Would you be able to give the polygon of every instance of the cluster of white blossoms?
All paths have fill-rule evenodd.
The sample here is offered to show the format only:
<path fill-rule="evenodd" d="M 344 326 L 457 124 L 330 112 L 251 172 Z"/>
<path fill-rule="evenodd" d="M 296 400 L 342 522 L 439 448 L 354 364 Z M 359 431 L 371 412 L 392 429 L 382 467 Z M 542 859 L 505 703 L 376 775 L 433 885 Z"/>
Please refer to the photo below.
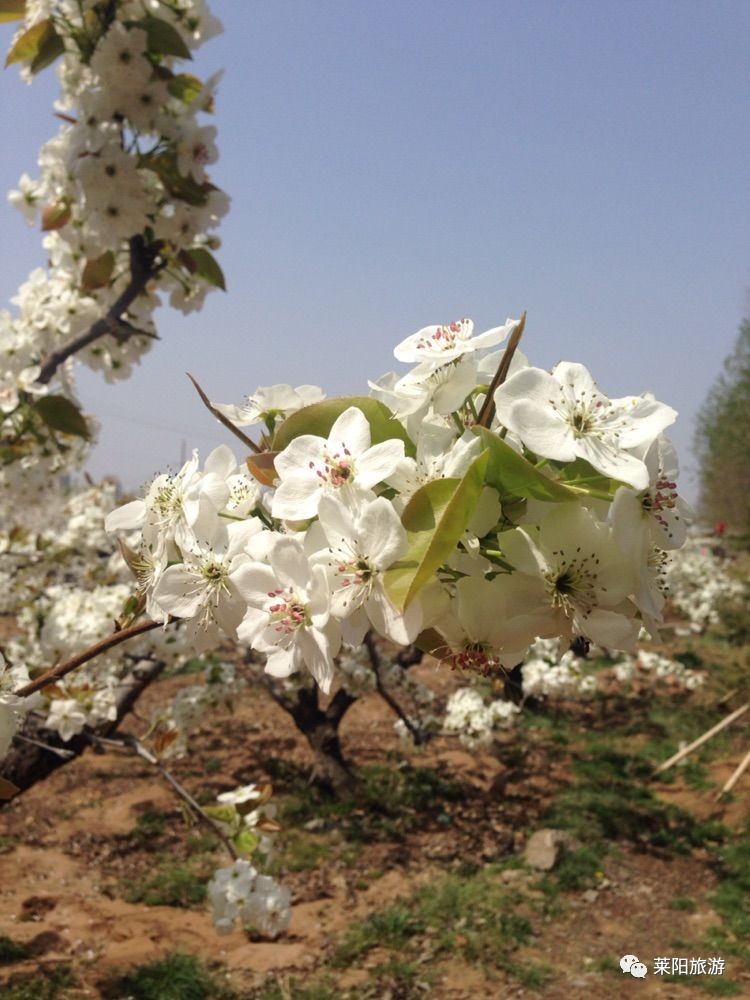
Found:
<path fill-rule="evenodd" d="M 290 892 L 271 877 L 259 873 L 248 860 L 238 859 L 231 866 L 217 870 L 207 887 L 208 898 L 212 909 L 215 928 L 219 934 L 230 934 L 237 922 L 249 929 L 273 938 L 287 928 L 291 917 Z"/>
<path fill-rule="evenodd" d="M 497 349 L 510 333 L 516 343 L 522 322 L 511 320 L 476 337 L 470 320 L 422 329 L 395 348 L 396 358 L 417 364 L 404 376 L 390 375 L 373 384 L 373 396 L 327 399 L 313 386 L 260 388 L 243 407 L 215 404 L 226 417 L 246 426 L 260 425 L 260 445 L 242 468 L 224 445 L 212 452 L 201 470 L 197 454 L 174 476 L 157 477 L 144 496 L 109 515 L 107 527 L 131 537 L 131 561 L 150 615 L 160 619 L 185 618 L 196 646 L 206 649 L 228 636 L 266 655 L 266 672 L 280 678 L 308 671 L 326 693 L 336 678 L 340 652 L 359 646 L 369 630 L 398 645 L 415 643 L 452 667 L 492 676 L 521 662 L 538 637 L 569 643 L 580 635 L 610 649 L 633 650 L 643 623 L 653 632 L 663 616 L 665 553 L 684 542 L 687 508 L 676 492 L 674 451 L 662 432 L 676 417 L 675 411 L 648 394 L 609 400 L 582 365 L 562 361 L 550 373 L 534 367 L 518 351 Z"/>
<path fill-rule="evenodd" d="M 747 592 L 747 585 L 727 572 L 727 562 L 714 555 L 705 539 L 690 538 L 684 548 L 670 560 L 666 576 L 671 605 L 676 612 L 688 620 L 688 631 L 698 634 L 719 623 L 721 602 L 743 597 Z"/>
<path fill-rule="evenodd" d="M 640 649 L 635 657 L 625 656 L 618 660 L 613 669 L 614 675 L 619 682 L 632 684 L 636 682 L 641 685 L 660 681 L 667 682 L 672 686 L 691 691 L 705 684 L 705 677 L 703 673 L 690 669 L 678 660 L 673 659 L 651 650 Z"/>
<path fill-rule="evenodd" d="M 277 809 L 270 801 L 273 789 L 267 784 L 250 784 L 218 795 L 218 806 L 207 807 L 205 811 L 225 836 L 230 839 L 235 851 L 241 856 L 230 867 L 217 870 L 206 889 L 216 929 L 220 934 L 230 934 L 237 922 L 248 929 L 272 938 L 287 929 L 291 916 L 290 893 L 273 878 L 258 871 L 248 860 L 256 856 L 256 864 L 265 865 L 271 860 L 274 838 L 281 828 L 275 818 Z"/>
<path fill-rule="evenodd" d="M 9 198 L 31 224 L 41 223 L 48 266 L 34 271 L 13 300 L 17 312 L 0 311 L 0 485 L 16 494 L 81 460 L 89 430 L 74 399 L 73 358 L 103 372 L 109 381 L 124 378 L 154 340 L 153 311 L 163 297 L 183 312 L 199 307 L 208 288 L 224 285 L 222 273 L 210 250 L 219 244 L 212 232 L 227 209 L 229 199 L 211 183 L 206 170 L 216 159 L 215 128 L 201 123 L 200 116 L 212 110 L 216 78 L 205 84 L 182 68 L 194 49 L 220 28 L 202 0 L 28 0 L 23 23 L 11 46 L 7 62 L 19 62 L 27 79 L 56 59 L 61 88 L 55 111 L 62 122 L 58 134 L 41 148 L 37 179 L 24 175 Z"/>
<path fill-rule="evenodd" d="M 471 749 L 490 746 L 496 731 L 511 727 L 520 710 L 517 706 L 506 700 L 494 700 L 486 703 L 477 689 L 464 687 L 457 690 L 448 699 L 443 726 L 443 733 L 458 736 L 461 743 Z"/>
<path fill-rule="evenodd" d="M 560 655 L 558 643 L 548 640 L 538 640 L 531 648 L 523 666 L 523 696 L 554 699 L 586 697 L 595 693 L 598 687 L 596 677 L 585 672 L 585 660 L 569 650 Z"/>

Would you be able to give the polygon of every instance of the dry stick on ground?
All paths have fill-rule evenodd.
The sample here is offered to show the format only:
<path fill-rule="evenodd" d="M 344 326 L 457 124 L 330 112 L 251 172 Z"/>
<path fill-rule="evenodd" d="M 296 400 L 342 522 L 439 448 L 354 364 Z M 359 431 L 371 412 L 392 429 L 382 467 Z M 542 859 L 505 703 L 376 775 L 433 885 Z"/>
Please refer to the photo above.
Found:
<path fill-rule="evenodd" d="M 725 728 L 747 711 L 750 707 L 750 703 L 746 703 L 707 731 L 701 736 L 667 760 L 655 770 L 654 775 L 655 776 L 663 772 L 686 757 L 694 750 L 702 745 L 719 732 Z"/>
<path fill-rule="evenodd" d="M 750 750 L 748 752 L 716 797 L 716 801 L 720 800 L 722 796 L 729 793 L 742 775 L 750 766 Z"/>
<path fill-rule="evenodd" d="M 66 360 L 105 335 L 112 335 L 122 342 L 135 334 L 143 335 L 145 331 L 123 329 L 122 318 L 130 306 L 145 290 L 148 283 L 164 265 L 156 263 L 160 247 L 159 243 L 149 247 L 140 235 L 130 239 L 130 281 L 122 293 L 112 305 L 104 317 L 94 323 L 88 330 L 55 350 L 42 362 L 37 382 L 47 384 Z"/>
<path fill-rule="evenodd" d="M 513 356 L 517 348 L 524 331 L 526 319 L 526 312 L 524 312 L 513 330 L 499 366 L 491 383 L 476 422 L 478 426 L 489 428 L 495 413 L 494 394 L 498 387 L 503 384 L 507 376 Z"/>

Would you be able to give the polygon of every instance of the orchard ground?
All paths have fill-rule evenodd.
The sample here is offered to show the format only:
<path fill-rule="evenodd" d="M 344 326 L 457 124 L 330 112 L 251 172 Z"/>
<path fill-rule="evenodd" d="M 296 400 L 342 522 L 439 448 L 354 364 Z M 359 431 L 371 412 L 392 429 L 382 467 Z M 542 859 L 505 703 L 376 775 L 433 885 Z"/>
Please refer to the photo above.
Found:
<path fill-rule="evenodd" d="M 0 817 L 0 994 L 8 1000 L 70 1000 L 81 997 L 146 1000 L 292 1000 L 537 997 L 559 1000 L 580 998 L 750 996 L 750 771 L 731 795 L 717 803 L 716 794 L 750 747 L 750 721 L 741 720 L 656 781 L 652 768 L 750 697 L 750 641 L 747 621 L 704 636 L 665 637 L 665 652 L 707 675 L 697 692 L 672 691 L 668 684 L 625 690 L 616 686 L 588 701 L 557 703 L 524 713 L 515 729 L 501 735 L 491 751 L 469 752 L 453 738 L 438 737 L 422 749 L 406 747 L 395 736 L 391 711 L 375 694 L 362 698 L 344 718 L 343 749 L 359 775 L 359 793 L 351 800 L 328 799 L 309 784 L 311 758 L 305 742 L 279 707 L 257 685 L 244 690 L 234 713 L 207 715 L 187 758 L 169 766 L 200 803 L 211 804 L 218 793 L 262 778 L 272 781 L 283 827 L 272 872 L 293 892 L 294 910 L 289 933 L 275 941 L 254 940 L 241 931 L 217 937 L 204 901 L 205 884 L 217 865 L 228 863 L 211 833 L 188 822 L 176 799 L 146 763 L 115 752 L 88 752 L 13 802 Z M 553 871 L 543 872 L 526 866 L 522 851 L 533 831 L 546 828 L 565 831 L 572 839 Z M 654 958 L 723 958 L 722 975 L 654 975 Z M 185 671 L 155 684 L 137 706 L 141 718 L 196 677 Z M 420 679 L 443 697 L 467 680 L 428 660 L 416 669 Z M 649 970 L 643 981 L 622 973 L 618 961 L 625 954 L 637 955 Z M 137 716 L 127 724 L 142 733 Z"/>

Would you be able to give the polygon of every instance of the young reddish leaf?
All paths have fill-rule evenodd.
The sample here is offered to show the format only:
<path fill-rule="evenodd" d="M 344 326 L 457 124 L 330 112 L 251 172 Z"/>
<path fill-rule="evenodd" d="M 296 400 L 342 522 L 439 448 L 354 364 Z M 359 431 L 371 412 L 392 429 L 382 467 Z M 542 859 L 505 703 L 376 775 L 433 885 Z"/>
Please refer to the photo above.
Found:
<path fill-rule="evenodd" d="M 278 452 L 274 451 L 251 455 L 246 458 L 246 464 L 252 476 L 263 485 L 268 486 L 273 486 L 278 479 L 278 475 L 275 469 L 274 460 Z"/>
<path fill-rule="evenodd" d="M 14 797 L 20 790 L 17 786 L 8 780 L 0 776 L 0 800 L 6 801 Z"/>
<path fill-rule="evenodd" d="M 46 232 L 59 229 L 68 223 L 71 217 L 71 208 L 69 202 L 64 201 L 56 203 L 49 204 L 42 210 L 42 230 Z"/>
<path fill-rule="evenodd" d="M 25 0 L 0 0 L 0 23 L 10 22 L 15 20 L 19 20 L 23 18 L 25 14 Z"/>

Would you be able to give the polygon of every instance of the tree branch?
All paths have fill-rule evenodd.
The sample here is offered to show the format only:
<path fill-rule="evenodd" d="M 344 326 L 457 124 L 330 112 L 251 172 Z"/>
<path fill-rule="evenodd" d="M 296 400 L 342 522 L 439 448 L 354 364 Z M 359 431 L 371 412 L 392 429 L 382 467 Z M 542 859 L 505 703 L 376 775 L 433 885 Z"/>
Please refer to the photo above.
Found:
<path fill-rule="evenodd" d="M 410 733 L 416 745 L 422 745 L 425 741 L 425 734 L 409 718 L 395 699 L 382 683 L 380 672 L 381 660 L 371 631 L 367 631 L 364 638 L 364 643 L 367 648 L 375 677 L 377 690 L 380 695 L 393 711 L 402 721 Z"/>
<path fill-rule="evenodd" d="M 42 384 L 47 384 L 66 360 L 105 335 L 110 334 L 125 341 L 137 331 L 133 330 L 124 334 L 120 325 L 122 316 L 139 295 L 143 293 L 149 280 L 157 273 L 158 269 L 154 267 L 154 249 L 146 247 L 143 237 L 136 236 L 130 239 L 130 280 L 127 286 L 110 308 L 104 317 L 97 321 L 85 332 L 53 351 L 47 358 L 42 361 L 40 373 L 36 381 Z"/>
<path fill-rule="evenodd" d="M 507 376 L 513 356 L 524 331 L 526 319 L 526 312 L 524 312 L 512 332 L 499 366 L 491 383 L 476 422 L 477 426 L 489 428 L 495 413 L 494 393 L 505 380 Z"/>
<path fill-rule="evenodd" d="M 14 693 L 17 697 L 25 697 L 54 682 L 95 657 L 127 640 L 159 627 L 162 623 L 147 619 L 126 628 L 116 631 L 70 659 L 51 668 Z M 166 624 L 172 624 L 176 619 L 170 618 Z"/>

